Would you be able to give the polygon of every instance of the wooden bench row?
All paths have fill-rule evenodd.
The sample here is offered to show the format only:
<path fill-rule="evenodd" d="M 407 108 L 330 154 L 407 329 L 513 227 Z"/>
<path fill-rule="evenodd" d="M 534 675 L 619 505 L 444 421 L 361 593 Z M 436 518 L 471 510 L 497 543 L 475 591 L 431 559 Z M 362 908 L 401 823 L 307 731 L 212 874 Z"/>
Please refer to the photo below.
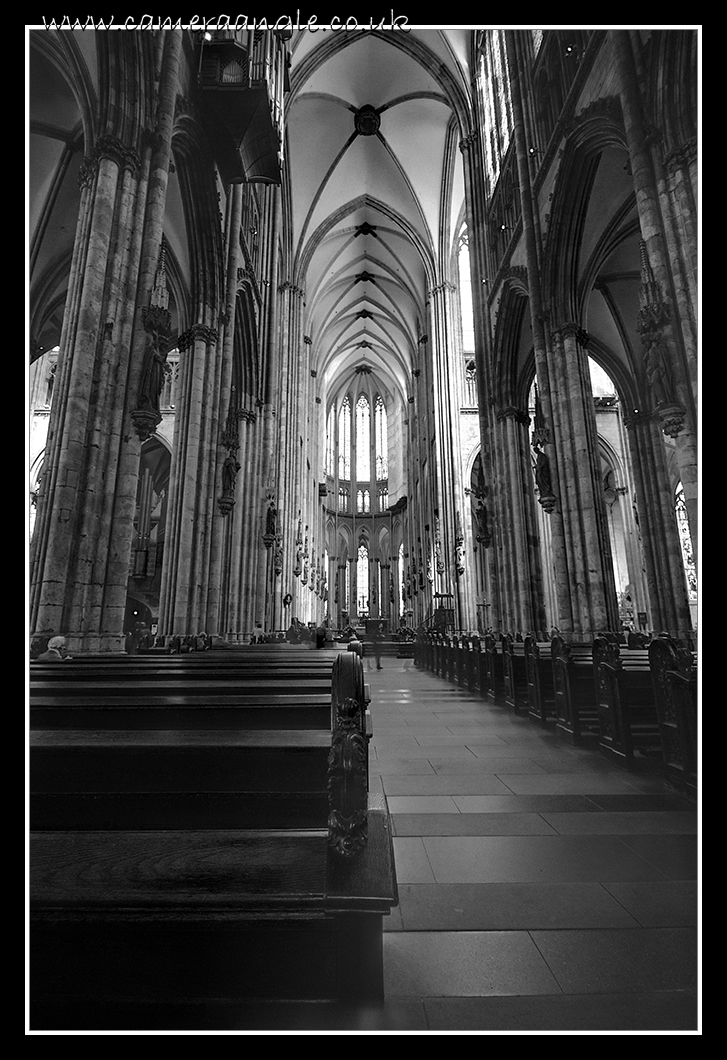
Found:
<path fill-rule="evenodd" d="M 596 745 L 603 755 L 630 768 L 637 756 L 663 755 L 666 780 L 688 795 L 696 795 L 697 755 L 697 666 L 695 653 L 666 635 L 653 639 L 648 648 L 624 648 L 614 634 L 601 634 L 591 643 L 571 643 L 558 634 L 545 641 L 531 634 L 518 641 L 510 635 L 461 636 L 427 633 L 419 635 L 415 650 L 415 664 L 517 714 L 528 716 L 543 727 L 552 727 L 561 738 L 571 743 Z"/>
<path fill-rule="evenodd" d="M 162 1028 L 170 1007 L 185 1005 L 185 1021 L 204 1027 L 209 1006 L 249 1004 L 262 999 L 375 1002 L 383 1000 L 382 918 L 398 903 L 390 820 L 384 796 L 368 792 L 368 747 L 372 730 L 361 661 L 355 653 L 328 655 L 328 678 L 319 693 L 305 696 L 308 708 L 317 701 L 318 723 L 272 728 L 254 725 L 249 714 L 283 708 L 264 706 L 265 681 L 287 698 L 293 720 L 300 676 L 275 674 L 278 656 L 267 655 L 258 667 L 228 674 L 239 686 L 237 701 L 210 705 L 210 674 L 188 671 L 188 691 L 165 692 L 166 706 L 155 703 L 156 668 L 130 657 L 125 668 L 109 660 L 106 689 L 98 667 L 80 663 L 76 679 L 68 681 L 73 662 L 47 667 L 45 677 L 33 670 L 30 694 L 30 880 L 31 1028 L 40 1029 Z"/>

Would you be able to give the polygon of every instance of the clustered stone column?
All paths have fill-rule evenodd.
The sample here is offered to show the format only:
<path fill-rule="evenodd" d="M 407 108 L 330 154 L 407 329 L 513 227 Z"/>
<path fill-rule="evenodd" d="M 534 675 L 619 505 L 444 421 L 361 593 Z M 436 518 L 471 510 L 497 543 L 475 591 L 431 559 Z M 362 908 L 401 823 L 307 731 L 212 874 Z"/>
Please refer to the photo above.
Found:
<path fill-rule="evenodd" d="M 550 328 L 552 377 L 553 427 L 559 461 L 559 485 L 563 502 L 561 506 L 567 546 L 567 560 L 570 579 L 573 631 L 579 637 L 589 638 L 603 630 L 618 629 L 618 610 L 613 577 L 613 563 L 602 489 L 596 426 L 589 367 L 586 352 L 589 337 L 578 325 L 569 322 L 559 327 Z"/>
<path fill-rule="evenodd" d="M 669 158 L 672 174 L 665 168 L 661 150 L 662 131 L 650 126 L 645 115 L 638 78 L 639 46 L 630 31 L 610 31 L 619 78 L 620 95 L 644 250 L 641 267 L 646 263 L 653 276 L 652 283 L 660 319 L 642 328 L 647 364 L 656 341 L 672 385 L 671 401 L 653 392 L 653 406 L 661 416 L 664 433 L 675 439 L 677 458 L 684 492 L 695 559 L 697 555 L 698 523 L 697 369 L 697 327 L 693 307 L 697 304 L 696 262 L 683 256 L 680 226 L 686 224 L 692 234 L 697 220 L 693 145 L 683 145 Z M 654 340 L 654 331 L 659 331 L 659 338 Z"/>
<path fill-rule="evenodd" d="M 667 632 L 676 637 L 691 637 L 692 626 L 679 538 L 674 513 L 674 502 L 669 489 L 665 450 L 661 435 L 659 418 L 649 411 L 636 411 L 624 417 L 631 457 L 637 501 L 638 525 L 642 545 L 652 628 L 657 632 Z"/>
<path fill-rule="evenodd" d="M 200 322 L 179 337 L 180 365 L 179 401 L 175 429 L 175 459 L 172 464 L 170 483 L 170 504 L 168 509 L 167 546 L 160 594 L 159 631 L 172 635 L 190 632 L 190 627 L 203 620 L 214 627 L 217 621 L 216 601 L 208 600 L 211 571 L 210 556 L 213 520 L 218 517 L 217 504 L 216 462 L 210 461 L 209 454 L 217 452 L 219 412 L 215 383 L 218 333 L 209 323 Z"/>
<path fill-rule="evenodd" d="M 502 479 L 497 497 L 497 521 L 501 529 L 497 542 L 499 570 L 510 590 L 502 599 L 501 623 L 503 631 L 518 631 L 543 630 L 545 625 L 539 559 L 532 549 L 534 540 L 533 481 L 528 452 L 528 427 L 531 419 L 526 411 L 512 406 L 498 410 L 495 446 L 500 454 L 503 465 L 501 471 Z"/>
<path fill-rule="evenodd" d="M 31 629 L 52 628 L 66 636 L 72 650 L 119 651 L 124 649 L 124 619 L 139 471 L 140 439 L 131 424 L 149 336 L 142 322 L 142 308 L 148 308 L 161 249 L 161 223 L 166 195 L 175 96 L 178 89 L 182 34 L 175 30 L 164 37 L 156 99 L 140 98 L 132 114 L 110 106 L 107 127 L 88 151 L 80 173 L 81 198 L 60 347 L 58 378 L 50 420 L 46 464 L 31 552 Z M 109 63 L 124 66 L 128 38 L 109 51 Z M 137 121 L 153 114 L 153 125 L 144 136 Z M 125 241 L 112 238 L 117 229 L 128 233 Z M 119 402 L 118 393 L 126 393 L 126 405 Z M 125 308 L 137 306 L 131 315 Z"/>

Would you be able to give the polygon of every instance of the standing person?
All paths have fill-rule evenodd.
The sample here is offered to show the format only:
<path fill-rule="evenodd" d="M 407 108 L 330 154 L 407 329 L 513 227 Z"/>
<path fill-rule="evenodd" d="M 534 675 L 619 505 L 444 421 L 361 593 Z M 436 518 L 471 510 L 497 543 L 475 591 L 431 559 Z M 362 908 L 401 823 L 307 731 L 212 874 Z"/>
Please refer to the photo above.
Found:
<path fill-rule="evenodd" d="M 50 639 L 47 649 L 37 657 L 36 661 L 47 662 L 57 662 L 73 659 L 67 652 L 66 638 L 62 636 L 55 636 Z"/>
<path fill-rule="evenodd" d="M 373 646 L 377 669 L 382 669 L 381 660 L 381 639 L 383 630 L 381 624 L 374 627 L 372 635 Z"/>

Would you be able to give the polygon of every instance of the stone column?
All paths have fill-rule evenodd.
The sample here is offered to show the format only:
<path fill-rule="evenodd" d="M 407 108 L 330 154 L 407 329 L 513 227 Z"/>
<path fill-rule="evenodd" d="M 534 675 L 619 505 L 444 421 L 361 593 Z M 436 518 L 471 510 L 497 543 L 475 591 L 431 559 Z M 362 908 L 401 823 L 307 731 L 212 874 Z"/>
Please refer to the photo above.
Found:
<path fill-rule="evenodd" d="M 531 187 L 530 164 L 525 126 L 516 37 L 514 31 L 506 31 L 506 42 L 510 71 L 514 126 L 513 132 L 516 152 L 521 204 L 523 240 L 526 254 L 530 317 L 533 342 L 536 377 L 543 418 L 543 427 L 538 439 L 538 459 L 542 469 L 541 478 L 548 477 L 547 490 L 539 489 L 539 502 L 550 518 L 554 577 L 558 593 L 558 614 L 556 623 L 563 634 L 571 633 L 573 618 L 570 599 L 571 578 L 569 574 L 562 509 L 564 498 L 560 484 L 560 456 L 551 433 L 553 421 L 553 386 L 546 332 L 546 315 L 543 304 L 540 271 L 541 252 L 535 197 Z"/>
<path fill-rule="evenodd" d="M 570 322 L 559 328 L 551 328 L 553 359 L 558 379 L 558 401 L 553 410 L 553 423 L 559 460 L 563 515 L 569 552 L 567 560 L 574 600 L 573 611 L 574 633 L 586 639 L 603 630 L 616 630 L 618 626 L 618 611 L 613 572 L 613 562 L 602 488 L 594 405 L 587 354 L 588 335 L 577 325 Z"/>
<path fill-rule="evenodd" d="M 447 576 L 445 592 L 452 593 L 456 628 L 462 628 L 466 622 L 467 604 L 465 589 L 462 580 L 467 559 L 464 553 L 464 536 L 462 520 L 462 509 L 465 498 L 461 467 L 458 459 L 453 458 L 460 452 L 459 427 L 459 392 L 457 370 L 461 371 L 461 361 L 454 338 L 451 299 L 454 288 L 447 281 L 434 287 L 430 292 L 431 331 L 434 337 L 432 347 L 436 433 L 437 491 L 441 525 L 443 553 Z"/>
<path fill-rule="evenodd" d="M 239 397 L 233 383 L 235 316 L 240 307 L 237 297 L 238 271 L 241 265 L 240 225 L 243 189 L 241 185 L 232 185 L 229 195 L 225 230 L 226 254 L 225 307 L 221 317 L 221 357 L 219 361 L 220 429 L 216 454 L 216 503 L 222 518 L 214 520 L 211 527 L 212 543 L 210 562 L 210 591 L 208 597 L 208 613 L 205 629 L 210 634 L 227 633 L 230 627 L 231 589 L 231 566 L 234 549 L 232 537 L 234 522 L 229 516 L 236 504 L 236 492 L 241 464 L 239 460 L 240 439 L 239 434 Z"/>
<path fill-rule="evenodd" d="M 502 481 L 498 483 L 497 520 L 502 529 L 496 545 L 502 552 L 498 565 L 510 591 L 502 597 L 502 630 L 507 632 L 542 630 L 545 622 L 539 552 L 533 546 L 535 530 L 532 508 L 533 481 L 528 452 L 527 428 L 531 420 L 524 410 L 509 406 L 498 411 L 498 446 L 503 460 Z"/>
<path fill-rule="evenodd" d="M 135 302 L 150 156 L 150 151 L 141 159 L 132 146 L 105 134 L 96 143 L 80 171 L 81 199 L 49 426 L 46 460 L 31 551 L 30 630 L 52 627 L 67 636 L 71 650 L 124 650 L 123 625 L 139 466 L 139 440 L 128 436 L 120 394 L 127 384 L 131 354 L 127 307 Z M 127 474 L 129 467 L 136 469 L 131 482 Z M 123 229 L 125 239 L 116 238 Z"/>
<path fill-rule="evenodd" d="M 302 290 L 288 281 L 277 288 L 279 322 L 276 418 L 277 424 L 277 457 L 276 482 L 284 539 L 291 544 L 285 550 L 281 588 L 284 581 L 293 597 L 290 613 L 302 621 L 304 617 L 304 601 L 302 577 L 302 556 L 297 556 L 302 550 L 298 545 L 299 535 L 301 547 L 309 513 L 305 508 L 301 475 L 302 446 L 301 442 L 300 401 L 302 326 Z"/>
<path fill-rule="evenodd" d="M 631 37 L 626 29 L 610 32 L 619 79 L 619 89 L 644 249 L 642 253 L 642 286 L 645 262 L 651 272 L 652 289 L 645 304 L 643 294 L 640 327 L 647 365 L 656 346 L 671 384 L 668 391 L 651 395 L 662 422 L 664 433 L 674 438 L 694 550 L 697 558 L 698 516 L 698 452 L 696 428 L 697 346 L 695 310 L 684 274 L 679 235 L 672 230 L 672 214 L 664 195 L 663 170 L 654 146 L 659 137 L 646 121 Z M 649 313 L 648 323 L 644 318 L 644 309 Z"/>
<path fill-rule="evenodd" d="M 215 469 L 209 457 L 218 446 L 218 395 L 215 388 L 218 332 L 206 323 L 198 323 L 179 338 L 181 382 L 174 441 L 175 458 L 171 468 L 169 519 L 167 530 L 167 544 L 160 596 L 159 631 L 169 635 L 188 635 L 198 632 L 208 619 L 209 559 L 212 520 L 222 518 L 216 504 Z"/>
<path fill-rule="evenodd" d="M 494 441 L 496 430 L 493 422 L 492 371 L 494 363 L 493 342 L 489 301 L 487 204 L 485 191 L 486 185 L 480 137 L 476 129 L 467 133 L 460 142 L 463 161 L 474 322 L 475 353 L 481 450 L 484 479 L 494 506 L 498 480 L 498 451 Z M 489 621 L 493 628 L 499 628 L 502 605 L 500 601 L 500 574 L 498 568 L 498 549 L 485 548 L 485 562 L 490 596 Z M 501 532 L 496 521 L 491 529 L 495 537 Z"/>
<path fill-rule="evenodd" d="M 670 487 L 664 445 L 660 436 L 658 418 L 651 413 L 638 412 L 624 417 L 630 451 L 636 495 L 638 527 L 642 544 L 651 623 L 655 633 L 667 632 L 678 638 L 691 637 L 693 633 L 681 548 Z"/>

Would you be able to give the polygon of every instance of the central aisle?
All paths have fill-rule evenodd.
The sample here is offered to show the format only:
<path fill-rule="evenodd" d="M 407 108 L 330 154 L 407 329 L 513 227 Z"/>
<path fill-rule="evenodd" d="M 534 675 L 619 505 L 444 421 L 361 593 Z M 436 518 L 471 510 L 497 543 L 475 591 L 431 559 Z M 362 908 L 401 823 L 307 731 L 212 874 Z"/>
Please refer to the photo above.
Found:
<path fill-rule="evenodd" d="M 373 1029 L 436 1031 L 599 1030 L 693 1030 L 697 1028 L 697 909 L 698 816 L 694 806 L 671 791 L 661 778 L 658 762 L 644 762 L 633 774 L 603 760 L 596 750 L 573 748 L 526 717 L 518 717 L 413 666 L 412 661 L 384 658 L 380 672 L 365 658 L 372 699 L 371 788 L 385 791 L 392 816 L 400 905 L 385 922 L 386 1011 Z"/>

